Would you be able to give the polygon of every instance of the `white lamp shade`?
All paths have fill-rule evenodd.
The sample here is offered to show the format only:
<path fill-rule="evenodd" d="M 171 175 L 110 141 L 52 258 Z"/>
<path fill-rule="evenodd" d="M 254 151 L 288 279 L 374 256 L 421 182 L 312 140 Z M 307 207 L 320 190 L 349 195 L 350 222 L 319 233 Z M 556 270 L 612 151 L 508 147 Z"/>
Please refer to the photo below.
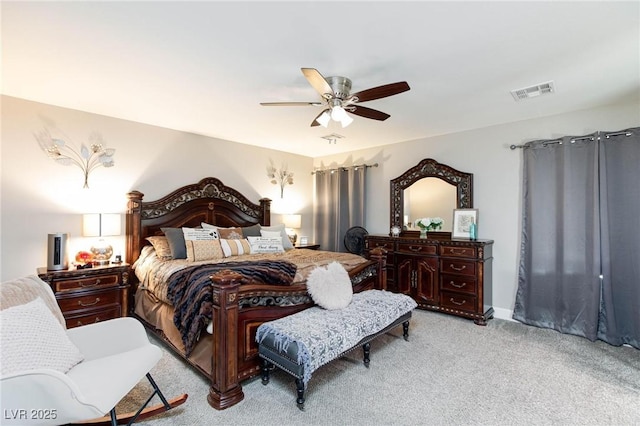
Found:
<path fill-rule="evenodd" d="M 347 116 L 346 112 L 342 107 L 338 105 L 333 107 L 331 113 L 331 118 L 335 121 L 340 121 L 345 117 Z"/>
<path fill-rule="evenodd" d="M 101 214 L 101 236 L 117 236 L 121 235 L 121 214 Z"/>
<path fill-rule="evenodd" d="M 301 226 L 301 215 L 299 214 L 292 214 L 290 215 L 284 215 L 283 220 L 284 225 L 288 228 L 299 229 Z"/>
<path fill-rule="evenodd" d="M 83 214 L 83 236 L 88 237 L 114 236 L 121 235 L 121 214 Z"/>
<path fill-rule="evenodd" d="M 96 237 L 100 236 L 100 214 L 83 214 L 83 236 L 88 237 Z"/>

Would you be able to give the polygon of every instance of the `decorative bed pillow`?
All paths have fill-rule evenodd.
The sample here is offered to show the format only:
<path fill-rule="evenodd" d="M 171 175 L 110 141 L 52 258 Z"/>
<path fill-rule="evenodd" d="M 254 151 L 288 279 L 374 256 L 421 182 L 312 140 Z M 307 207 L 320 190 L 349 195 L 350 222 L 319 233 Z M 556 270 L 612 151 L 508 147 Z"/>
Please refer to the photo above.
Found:
<path fill-rule="evenodd" d="M 218 228 L 217 231 L 221 239 L 241 239 L 245 238 L 243 236 L 242 229 L 238 227 L 233 227 L 231 228 Z"/>
<path fill-rule="evenodd" d="M 188 261 L 199 261 L 221 259 L 225 257 L 220 243 L 217 230 L 212 229 L 182 228 L 184 236 L 186 249 L 186 257 Z"/>
<path fill-rule="evenodd" d="M 152 244 L 157 256 L 160 260 L 169 260 L 173 259 L 170 246 L 168 240 L 166 236 L 152 236 L 145 239 Z"/>
<path fill-rule="evenodd" d="M 160 228 L 165 235 L 168 241 L 171 253 L 172 259 L 186 259 L 186 249 L 184 235 L 182 228 Z"/>
<path fill-rule="evenodd" d="M 347 307 L 351 302 L 353 294 L 353 290 L 351 281 L 347 272 L 338 262 L 332 262 L 325 267 L 318 266 L 309 273 L 307 280 L 307 291 L 317 305 L 325 309 L 330 310 L 341 309 Z"/>
<path fill-rule="evenodd" d="M 284 252 L 284 250 L 281 237 L 274 238 L 262 237 L 250 237 L 252 236 L 246 238 L 249 241 L 251 254 L 262 253 L 280 253 Z"/>
<path fill-rule="evenodd" d="M 16 306 L 0 311 L 1 337 L 2 341 L 1 362 L 1 372 L 2 376 L 20 371 L 36 369 L 51 369 L 56 370 L 64 374 L 84 359 L 83 355 L 68 337 L 64 328 L 49 309 L 40 297 L 28 303 Z"/>
<path fill-rule="evenodd" d="M 259 224 L 240 228 L 242 229 L 243 237 L 246 238 L 250 236 L 255 237 L 260 237 L 261 235 L 260 231 L 261 229 L 261 225 Z"/>
<path fill-rule="evenodd" d="M 249 254 L 251 253 L 250 245 L 247 239 L 220 239 L 220 243 L 225 257 L 238 256 L 238 255 Z"/>
<path fill-rule="evenodd" d="M 261 227 L 261 232 L 263 231 L 272 232 L 276 231 L 280 232 L 282 239 L 282 244 L 285 250 L 290 250 L 294 248 L 286 232 L 284 224 L 280 224 L 273 226 L 265 227 Z"/>

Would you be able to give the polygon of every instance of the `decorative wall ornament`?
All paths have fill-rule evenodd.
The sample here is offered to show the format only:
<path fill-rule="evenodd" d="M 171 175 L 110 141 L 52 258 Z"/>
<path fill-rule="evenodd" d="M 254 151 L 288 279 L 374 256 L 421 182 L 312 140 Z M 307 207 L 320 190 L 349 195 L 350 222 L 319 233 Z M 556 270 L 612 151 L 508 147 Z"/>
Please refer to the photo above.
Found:
<path fill-rule="evenodd" d="M 61 139 L 53 138 L 48 130 L 44 129 L 35 136 L 41 147 L 49 157 L 59 164 L 67 166 L 74 165 L 80 168 L 84 175 L 84 183 L 83 188 L 89 188 L 88 179 L 90 172 L 101 166 L 106 167 L 110 167 L 114 166 L 113 156 L 116 150 L 112 148 L 106 148 L 101 134 L 97 132 L 93 132 L 89 137 L 88 141 L 89 145 L 81 144 L 79 150 Z"/>
<path fill-rule="evenodd" d="M 280 169 L 276 169 L 276 168 L 272 160 L 270 160 L 270 165 L 266 167 L 267 172 L 267 176 L 272 180 L 270 182 L 275 185 L 279 185 L 280 187 L 281 198 L 283 198 L 283 192 L 285 185 L 293 185 L 293 178 L 294 174 L 288 170 L 287 164 L 283 164 Z"/>

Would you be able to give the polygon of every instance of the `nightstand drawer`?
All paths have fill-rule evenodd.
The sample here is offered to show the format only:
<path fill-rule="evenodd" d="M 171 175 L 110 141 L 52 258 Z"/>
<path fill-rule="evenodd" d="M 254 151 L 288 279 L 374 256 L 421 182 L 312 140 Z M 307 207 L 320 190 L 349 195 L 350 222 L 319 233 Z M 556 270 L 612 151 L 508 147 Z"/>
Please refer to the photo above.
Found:
<path fill-rule="evenodd" d="M 74 293 L 72 297 L 67 297 L 71 294 L 58 294 L 57 297 L 60 308 L 63 313 L 80 310 L 94 309 L 120 303 L 120 291 L 117 287 L 111 290 L 95 291 L 96 290 L 86 293 Z"/>
<path fill-rule="evenodd" d="M 476 285 L 476 281 L 475 277 L 471 276 L 441 274 L 441 282 L 440 289 L 445 290 L 469 293 L 475 295 L 477 290 Z"/>
<path fill-rule="evenodd" d="M 93 276 L 88 276 L 76 279 L 60 280 L 54 282 L 55 292 L 61 292 L 88 289 L 94 289 L 104 287 L 117 286 L 119 283 L 119 274 L 105 275 Z"/>
<path fill-rule="evenodd" d="M 76 314 L 69 314 L 65 316 L 66 324 L 67 328 L 71 328 L 96 323 L 102 321 L 118 318 L 122 316 L 122 309 L 120 305 L 116 305 L 106 309 L 95 311 L 89 313 L 83 312 Z"/>

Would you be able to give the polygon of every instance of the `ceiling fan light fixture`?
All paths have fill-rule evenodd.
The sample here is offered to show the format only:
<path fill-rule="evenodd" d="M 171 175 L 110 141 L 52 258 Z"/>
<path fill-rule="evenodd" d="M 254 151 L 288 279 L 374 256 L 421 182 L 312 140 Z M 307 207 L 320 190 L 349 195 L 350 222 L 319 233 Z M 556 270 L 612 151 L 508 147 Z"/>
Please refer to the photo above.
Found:
<path fill-rule="evenodd" d="M 335 121 L 341 121 L 346 117 L 348 117 L 345 110 L 340 105 L 336 105 L 335 107 L 334 105 L 331 111 L 331 118 Z"/>
<path fill-rule="evenodd" d="M 345 112 L 345 116 L 340 121 L 343 129 L 349 125 L 353 122 L 353 118 L 349 117 Z"/>
<path fill-rule="evenodd" d="M 316 120 L 320 125 L 326 128 L 326 126 L 327 128 L 330 120 L 331 120 L 331 116 L 328 111 L 324 111 Z"/>

